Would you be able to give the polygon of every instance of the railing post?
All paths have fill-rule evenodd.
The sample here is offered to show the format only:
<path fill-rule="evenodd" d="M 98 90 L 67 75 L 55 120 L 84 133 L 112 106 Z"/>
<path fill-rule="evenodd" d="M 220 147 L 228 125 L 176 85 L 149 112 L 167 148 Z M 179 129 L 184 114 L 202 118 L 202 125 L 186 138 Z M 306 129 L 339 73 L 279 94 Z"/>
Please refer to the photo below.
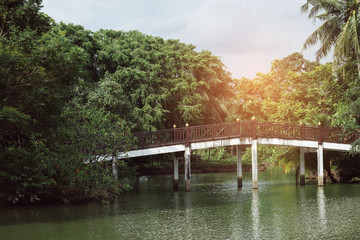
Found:
<path fill-rule="evenodd" d="M 300 125 L 300 134 L 299 139 L 304 140 L 305 140 L 304 132 L 303 125 Z"/>
<path fill-rule="evenodd" d="M 178 138 L 177 140 L 176 126 L 177 127 L 175 123 L 174 122 L 173 129 L 173 137 L 172 135 L 173 139 L 171 140 L 171 135 L 170 137 L 170 141 L 174 141 L 177 142 Z"/>
<path fill-rule="evenodd" d="M 321 146 L 323 142 L 323 138 L 322 129 L 323 129 L 322 126 L 321 122 L 319 120 L 318 124 L 319 128 L 318 126 L 318 137 L 319 137 L 318 141 Z"/>
<path fill-rule="evenodd" d="M 236 121 L 235 127 L 234 134 L 240 136 L 241 135 L 240 120 L 241 119 L 237 118 Z"/>
<path fill-rule="evenodd" d="M 190 124 L 186 123 L 186 134 L 185 138 L 186 136 L 185 147 L 190 147 L 190 136 L 189 125 Z"/>
<path fill-rule="evenodd" d="M 252 135 L 253 139 L 257 139 L 256 126 L 255 116 L 253 116 L 252 119 Z"/>

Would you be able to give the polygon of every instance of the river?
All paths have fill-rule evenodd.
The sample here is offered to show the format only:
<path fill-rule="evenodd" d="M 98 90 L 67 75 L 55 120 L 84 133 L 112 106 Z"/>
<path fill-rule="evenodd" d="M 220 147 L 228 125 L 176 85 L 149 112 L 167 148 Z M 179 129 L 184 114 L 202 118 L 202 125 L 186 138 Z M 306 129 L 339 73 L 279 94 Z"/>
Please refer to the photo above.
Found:
<path fill-rule="evenodd" d="M 360 239 L 360 185 L 352 184 L 347 185 L 333 184 L 328 184 L 323 187 L 319 187 L 315 184 L 303 186 L 295 185 L 293 174 L 287 175 L 277 168 L 271 171 L 259 172 L 259 190 L 252 190 L 251 173 L 244 173 L 243 180 L 243 189 L 237 190 L 236 173 L 208 174 L 192 174 L 191 192 L 184 192 L 184 182 L 180 181 L 181 189 L 177 192 L 172 192 L 172 176 L 162 176 L 140 177 L 134 191 L 124 194 L 113 204 L 93 204 L 74 206 L 36 206 L 1 208 L 0 223 L 0 240 L 24 240 L 29 239 L 38 240 L 47 239 L 60 240 L 70 239 L 162 239 Z"/>

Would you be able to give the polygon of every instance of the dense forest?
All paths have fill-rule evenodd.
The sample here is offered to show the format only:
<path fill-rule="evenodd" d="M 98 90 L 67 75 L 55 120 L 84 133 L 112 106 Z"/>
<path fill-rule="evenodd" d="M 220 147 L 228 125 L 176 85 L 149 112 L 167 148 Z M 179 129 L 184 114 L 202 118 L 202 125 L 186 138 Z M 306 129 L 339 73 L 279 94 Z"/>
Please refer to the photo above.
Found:
<path fill-rule="evenodd" d="M 293 53 L 283 59 L 273 60 L 270 73 L 260 73 L 253 79 L 234 79 L 219 58 L 208 51 L 196 51 L 195 46 L 182 43 L 178 40 L 167 40 L 133 31 L 100 30 L 93 32 L 73 24 L 57 23 L 41 11 L 41 0 L 0 0 L 0 153 L 0 180 L 1 192 L 6 193 L 10 202 L 47 201 L 70 202 L 110 198 L 130 188 L 129 178 L 137 173 L 125 160 L 117 160 L 120 178 L 114 179 L 107 164 L 97 161 L 99 155 L 115 156 L 120 149 L 127 150 L 132 144 L 131 133 L 171 128 L 174 123 L 178 126 L 216 123 L 250 119 L 254 116 L 257 121 L 286 122 L 315 125 L 319 121 L 326 125 L 343 127 L 345 132 L 357 131 L 360 125 L 359 40 L 357 33 L 360 28 L 358 4 L 346 7 L 339 3 L 355 1 L 308 1 L 301 10 L 309 13 L 309 18 L 315 18 L 326 23 L 313 33 L 305 43 L 304 48 L 321 42 L 318 58 L 324 57 L 334 46 L 334 63 L 321 64 L 304 59 L 301 53 Z M 345 183 L 360 176 L 360 161 L 355 151 L 350 154 L 325 154 L 325 168 L 337 170 Z M 296 167 L 296 149 L 272 148 L 265 154 L 274 156 L 278 164 L 286 168 Z M 311 156 L 308 156 L 307 167 L 311 168 Z M 316 15 L 323 10 L 326 14 Z"/>

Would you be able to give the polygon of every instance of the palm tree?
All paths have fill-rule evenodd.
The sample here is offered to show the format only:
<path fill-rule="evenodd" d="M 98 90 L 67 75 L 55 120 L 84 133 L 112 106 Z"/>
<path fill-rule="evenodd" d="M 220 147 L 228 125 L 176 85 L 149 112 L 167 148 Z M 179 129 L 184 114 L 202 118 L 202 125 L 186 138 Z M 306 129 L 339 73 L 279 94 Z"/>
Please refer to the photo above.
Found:
<path fill-rule="evenodd" d="M 334 48 L 333 58 L 335 67 L 346 61 L 346 59 L 355 59 L 357 64 L 359 75 L 360 77 L 360 48 L 359 44 L 360 18 L 360 13 L 359 9 L 360 5 L 360 0 L 308 0 L 301 8 L 302 13 L 309 12 L 308 18 L 315 20 L 313 21 L 319 20 L 324 23 L 312 33 L 306 40 L 303 48 L 305 49 L 316 44 L 317 42 L 321 42 L 321 47 L 316 53 L 317 59 L 320 59 L 324 57 Z M 310 5 L 312 6 L 310 10 Z"/>

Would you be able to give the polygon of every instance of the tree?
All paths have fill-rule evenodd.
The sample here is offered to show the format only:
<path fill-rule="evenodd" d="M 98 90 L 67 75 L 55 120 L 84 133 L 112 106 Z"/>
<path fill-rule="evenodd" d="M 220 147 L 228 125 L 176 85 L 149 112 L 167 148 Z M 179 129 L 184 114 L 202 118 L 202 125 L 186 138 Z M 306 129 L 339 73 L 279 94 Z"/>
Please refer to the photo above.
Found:
<path fill-rule="evenodd" d="M 78 25 L 70 24 L 66 24 L 61 22 L 52 26 L 53 30 L 57 30 L 59 32 L 71 42 L 75 46 L 80 47 L 83 51 L 84 57 L 83 62 L 83 66 L 80 73 L 80 77 L 84 83 L 91 84 L 99 81 L 99 77 L 98 64 L 97 54 L 99 50 L 99 46 L 98 41 L 95 40 L 93 31 L 87 30 L 83 28 L 85 27 Z"/>
<path fill-rule="evenodd" d="M 335 96 L 341 95 L 336 87 L 337 80 L 332 76 L 331 68 L 331 64 L 321 65 L 315 62 L 306 61 L 300 53 L 294 53 L 284 58 L 273 61 L 272 65 L 271 72 L 266 74 L 258 74 L 255 79 L 240 79 L 237 83 L 237 105 L 238 110 L 237 115 L 248 120 L 254 115 L 257 120 L 271 121 L 276 122 L 309 123 L 320 119 L 314 119 L 318 114 L 331 116 L 335 111 L 333 104 L 337 100 Z"/>
<path fill-rule="evenodd" d="M 44 14 L 40 12 L 42 0 L 0 0 L 0 14 L 1 18 L 0 25 L 0 39 L 5 38 L 9 38 L 15 33 L 23 31 L 27 29 L 34 30 L 36 34 L 40 35 L 50 29 L 50 18 Z"/>
<path fill-rule="evenodd" d="M 132 126 L 133 131 L 146 131 L 171 127 L 175 123 L 179 126 L 183 126 L 188 121 L 191 125 L 219 122 L 223 122 L 227 116 L 227 112 L 224 102 L 233 96 L 232 81 L 231 77 L 218 57 L 214 56 L 208 51 L 195 52 L 195 46 L 182 43 L 178 40 L 168 40 L 143 34 L 137 31 L 124 32 L 111 30 L 101 30 L 95 33 L 95 37 L 100 47 L 98 53 L 98 63 L 100 77 L 99 90 L 109 94 L 93 93 L 91 99 L 101 105 L 107 98 L 106 108 L 114 113 L 124 117 Z M 118 102 L 117 106 L 110 106 L 109 98 L 113 103 Z M 102 103 L 98 101 L 99 97 L 105 98 Z M 116 86 L 117 90 L 112 90 L 110 86 Z"/>
<path fill-rule="evenodd" d="M 360 37 L 359 33 L 360 27 L 360 0 L 307 0 L 307 3 L 302 6 L 301 9 L 302 13 L 310 11 L 308 17 L 313 19 L 314 21 L 319 20 L 324 22 L 321 26 L 312 33 L 307 39 L 304 44 L 304 50 L 320 41 L 321 46 L 316 54 L 318 59 L 325 57 L 330 52 L 333 47 L 334 49 L 334 53 L 333 57 L 335 66 L 343 63 L 350 59 L 356 60 L 358 69 L 359 77 L 360 75 L 360 48 L 359 43 Z M 312 6 L 309 11 L 310 5 Z"/>
<path fill-rule="evenodd" d="M 89 104 L 84 105 L 80 103 L 78 98 L 74 98 L 68 103 L 63 112 L 61 118 L 63 121 L 53 133 L 55 137 L 51 139 L 52 144 L 50 148 L 51 156 L 55 165 L 52 169 L 55 169 L 49 177 L 53 179 L 56 184 L 51 190 L 52 195 L 62 201 L 84 201 L 95 198 L 106 199 L 110 199 L 115 195 L 130 187 L 128 181 L 124 181 L 124 178 L 131 178 L 135 173 L 129 168 L 125 159 L 118 159 L 119 154 L 125 152 L 133 145 L 130 130 L 124 120 L 105 110 Z M 120 169 L 119 180 L 115 179 L 111 171 L 112 169 L 111 164 Z"/>
<path fill-rule="evenodd" d="M 0 125 L 0 186 L 7 186 L 7 191 L 15 196 L 29 196 L 51 192 L 55 188 L 58 180 L 55 176 L 57 163 L 61 162 L 61 154 L 57 155 L 59 149 L 54 148 L 54 145 L 60 146 L 55 134 L 64 121 L 61 117 L 64 106 L 73 98 L 79 79 L 85 79 L 84 70 L 89 62 L 87 53 L 83 46 L 77 45 L 48 17 L 39 11 L 41 6 L 41 1 L 26 1 L 10 0 L 1 2 L 0 9 L 1 13 L 0 64 Z"/>

